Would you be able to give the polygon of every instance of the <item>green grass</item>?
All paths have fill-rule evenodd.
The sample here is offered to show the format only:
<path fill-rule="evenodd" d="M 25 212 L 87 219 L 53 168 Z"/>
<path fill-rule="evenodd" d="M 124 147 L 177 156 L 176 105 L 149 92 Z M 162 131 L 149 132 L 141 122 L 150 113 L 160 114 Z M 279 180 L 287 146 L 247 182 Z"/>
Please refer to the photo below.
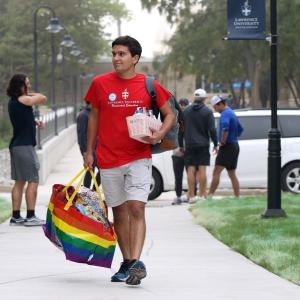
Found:
<path fill-rule="evenodd" d="M 4 222 L 7 218 L 11 216 L 11 204 L 6 200 L 2 198 L 0 198 L 0 223 Z"/>
<path fill-rule="evenodd" d="M 6 148 L 8 148 L 9 144 L 9 140 L 7 139 L 0 138 L 0 150 Z"/>
<path fill-rule="evenodd" d="M 279 218 L 265 219 L 261 218 L 261 213 L 265 210 L 267 202 L 265 196 L 253 197 L 243 197 L 239 199 L 225 198 L 222 200 L 208 200 L 197 204 L 191 207 L 191 211 L 197 223 L 203 226 L 214 236 L 225 244 L 248 258 L 259 265 L 274 273 L 299 285 L 300 285 L 300 195 L 283 194 L 282 199 L 282 206 L 287 214 L 287 218 Z"/>

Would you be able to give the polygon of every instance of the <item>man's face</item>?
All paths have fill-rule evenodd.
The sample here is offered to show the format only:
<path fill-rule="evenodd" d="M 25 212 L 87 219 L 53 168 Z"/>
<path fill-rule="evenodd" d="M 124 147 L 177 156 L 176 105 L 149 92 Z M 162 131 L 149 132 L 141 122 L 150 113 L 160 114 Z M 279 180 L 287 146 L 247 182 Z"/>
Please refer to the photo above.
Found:
<path fill-rule="evenodd" d="M 188 106 L 185 104 L 179 104 L 181 109 L 182 109 L 182 111 Z"/>
<path fill-rule="evenodd" d="M 112 49 L 112 62 L 115 70 L 119 73 L 123 73 L 132 69 L 134 69 L 134 65 L 138 62 L 138 55 L 135 55 L 133 58 L 127 46 L 117 45 L 115 45 Z"/>
<path fill-rule="evenodd" d="M 219 113 L 221 113 L 223 110 L 223 104 L 221 103 L 217 103 L 217 104 L 213 106 L 214 110 Z"/>

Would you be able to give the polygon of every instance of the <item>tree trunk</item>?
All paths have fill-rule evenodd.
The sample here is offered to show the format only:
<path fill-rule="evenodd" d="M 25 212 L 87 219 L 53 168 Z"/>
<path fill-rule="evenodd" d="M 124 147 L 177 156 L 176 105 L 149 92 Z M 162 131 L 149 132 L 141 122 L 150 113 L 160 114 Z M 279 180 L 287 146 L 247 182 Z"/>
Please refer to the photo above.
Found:
<path fill-rule="evenodd" d="M 229 84 L 232 97 L 233 100 L 232 107 L 236 109 L 239 108 L 240 108 L 240 104 L 235 91 L 233 88 L 233 84 L 231 81 Z"/>
<path fill-rule="evenodd" d="M 285 76 L 285 80 L 289 89 L 291 92 L 297 107 L 300 107 L 300 104 L 298 100 L 299 96 L 299 91 L 298 91 L 296 83 L 292 76 L 288 75 L 290 76 Z"/>
<path fill-rule="evenodd" d="M 260 82 L 261 62 L 258 60 L 256 60 L 253 52 L 251 48 L 252 47 L 246 47 L 244 53 L 248 78 L 249 78 L 252 84 L 252 87 L 250 101 L 249 105 L 254 108 L 260 108 L 262 105 L 260 99 L 260 94 L 259 92 Z"/>
<path fill-rule="evenodd" d="M 261 67 L 261 63 L 258 59 L 255 64 L 252 82 L 252 89 L 251 106 L 254 108 L 261 108 L 262 106 L 259 90 L 260 82 Z"/>

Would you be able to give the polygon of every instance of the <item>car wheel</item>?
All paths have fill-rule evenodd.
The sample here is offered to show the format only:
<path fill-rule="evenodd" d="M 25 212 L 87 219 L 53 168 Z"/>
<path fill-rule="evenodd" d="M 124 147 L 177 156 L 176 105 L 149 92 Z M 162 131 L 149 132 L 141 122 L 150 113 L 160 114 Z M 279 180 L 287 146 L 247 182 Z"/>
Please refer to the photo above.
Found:
<path fill-rule="evenodd" d="M 150 193 L 148 198 L 149 200 L 153 200 L 160 196 L 160 195 L 163 191 L 163 184 L 162 179 L 159 173 L 156 169 L 152 168 L 152 180 L 150 188 Z"/>
<path fill-rule="evenodd" d="M 300 193 L 300 162 L 295 162 L 288 165 L 283 169 L 281 177 L 282 189 L 289 192 L 296 193 Z"/>

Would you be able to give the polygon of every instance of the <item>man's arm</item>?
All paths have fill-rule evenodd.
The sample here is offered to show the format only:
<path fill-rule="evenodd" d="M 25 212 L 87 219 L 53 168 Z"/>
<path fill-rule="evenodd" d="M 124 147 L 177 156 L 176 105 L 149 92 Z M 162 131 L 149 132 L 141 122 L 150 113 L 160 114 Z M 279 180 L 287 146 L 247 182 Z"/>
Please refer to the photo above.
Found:
<path fill-rule="evenodd" d="M 217 147 L 218 143 L 217 137 L 217 133 L 215 125 L 215 119 L 213 113 L 211 113 L 209 117 L 208 127 L 209 129 L 210 137 L 214 145 L 214 150 Z"/>
<path fill-rule="evenodd" d="M 93 107 L 92 108 L 89 117 L 87 135 L 87 150 L 86 152 L 84 166 L 87 168 L 92 169 L 94 160 L 93 152 L 95 148 L 97 138 L 98 128 L 99 110 Z"/>
<path fill-rule="evenodd" d="M 226 142 L 229 132 L 224 130 L 223 128 L 221 136 L 220 145 L 222 146 L 226 144 Z"/>
<path fill-rule="evenodd" d="M 160 130 L 153 133 L 154 134 L 150 137 L 145 137 L 144 140 L 149 143 L 151 144 L 155 144 L 162 140 L 166 134 L 172 127 L 173 126 L 176 119 L 175 120 L 175 115 L 172 109 L 168 103 L 167 101 L 165 104 L 160 107 L 160 112 L 164 117 L 164 121 Z"/>
<path fill-rule="evenodd" d="M 41 105 L 46 103 L 47 99 L 45 95 L 38 93 L 32 93 L 28 95 L 24 95 L 19 97 L 19 101 L 23 104 L 28 106 Z"/>

